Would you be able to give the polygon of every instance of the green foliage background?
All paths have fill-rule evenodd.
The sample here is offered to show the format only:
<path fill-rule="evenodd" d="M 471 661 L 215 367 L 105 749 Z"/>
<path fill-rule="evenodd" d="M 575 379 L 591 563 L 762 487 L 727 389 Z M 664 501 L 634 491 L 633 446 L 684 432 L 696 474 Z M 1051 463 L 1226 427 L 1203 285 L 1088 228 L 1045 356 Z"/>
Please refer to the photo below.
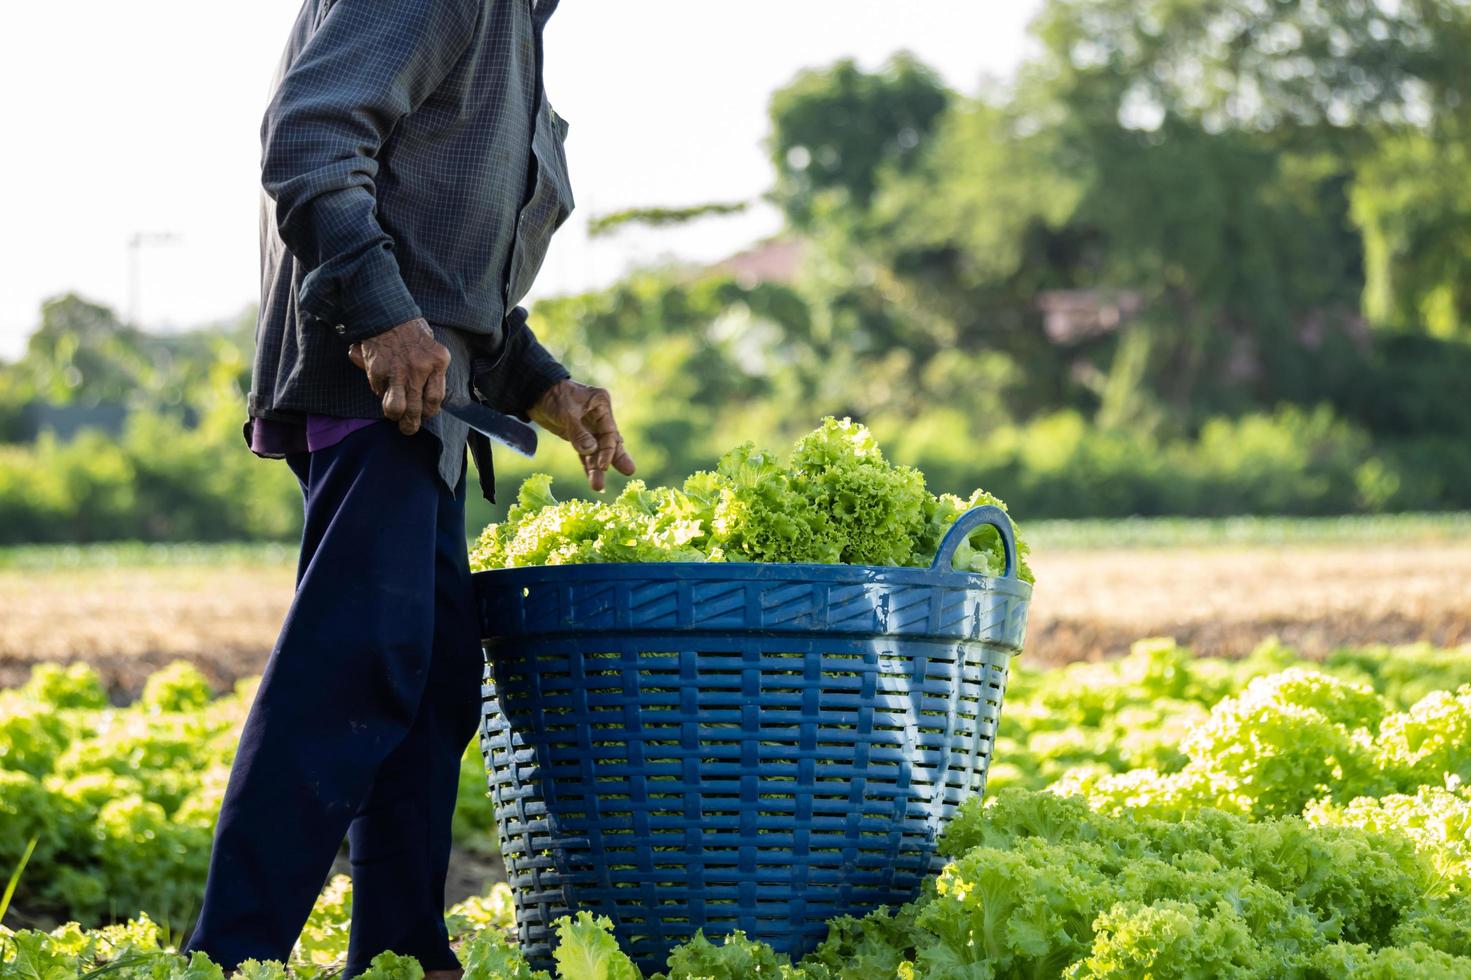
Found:
<path fill-rule="evenodd" d="M 770 100 L 771 191 L 801 262 L 787 274 L 743 278 L 728 266 L 645 268 L 602 290 L 537 303 L 537 331 L 578 376 L 613 389 L 622 426 L 649 485 L 676 482 L 741 442 L 783 446 L 828 414 L 867 422 L 897 462 L 922 468 L 936 493 L 986 486 L 1024 518 L 1134 515 L 1328 514 L 1471 508 L 1471 118 L 1471 5 L 1464 0 L 1319 4 L 1241 0 L 1049 0 L 1034 24 L 1036 51 L 1014 76 L 967 93 L 951 91 L 921 62 L 902 54 L 876 72 L 846 62 L 802 73 Z M 162 338 L 123 325 L 106 309 L 69 295 L 47 303 L 24 358 L 0 372 L 0 541 L 288 538 L 296 531 L 295 485 L 283 466 L 253 460 L 240 442 L 253 314 L 237 324 Z M 633 220 L 664 224 L 737 210 L 738 203 L 636 209 L 604 220 L 609 233 Z M 534 468 L 555 471 L 561 496 L 581 481 L 574 457 L 550 445 Z M 90 405 L 103 415 L 105 435 L 68 434 Z M 504 459 L 502 501 L 531 466 Z M 500 513 L 475 502 L 471 530 Z"/>

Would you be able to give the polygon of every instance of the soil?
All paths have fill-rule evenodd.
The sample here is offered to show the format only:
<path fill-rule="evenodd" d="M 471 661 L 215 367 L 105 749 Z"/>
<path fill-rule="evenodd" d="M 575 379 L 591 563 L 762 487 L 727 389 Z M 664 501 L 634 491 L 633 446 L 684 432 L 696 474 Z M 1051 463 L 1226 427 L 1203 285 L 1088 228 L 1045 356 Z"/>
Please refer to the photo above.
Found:
<path fill-rule="evenodd" d="M 1285 546 L 1244 549 L 1061 551 L 1038 555 L 1032 562 L 1040 583 L 1033 601 L 1026 655 L 1040 664 L 1099 659 L 1124 653 L 1135 638 L 1171 635 L 1203 655 L 1238 656 L 1272 636 L 1313 658 L 1344 646 L 1425 642 L 1447 647 L 1471 643 L 1471 542 L 1413 546 Z"/>
<path fill-rule="evenodd" d="M 33 663 L 85 661 L 94 665 L 119 703 L 137 696 L 148 674 L 177 659 L 193 661 L 221 691 L 262 670 L 290 600 L 295 579 L 292 565 L 251 566 L 134 567 L 0 572 L 0 688 L 23 683 Z"/>
<path fill-rule="evenodd" d="M 498 853 L 491 853 L 455 846 L 452 850 L 445 892 L 445 903 L 446 909 L 470 897 L 485 895 L 495 883 L 507 881 L 505 865 Z M 350 864 L 345 850 L 337 856 L 329 876 L 340 874 L 352 875 Z"/>

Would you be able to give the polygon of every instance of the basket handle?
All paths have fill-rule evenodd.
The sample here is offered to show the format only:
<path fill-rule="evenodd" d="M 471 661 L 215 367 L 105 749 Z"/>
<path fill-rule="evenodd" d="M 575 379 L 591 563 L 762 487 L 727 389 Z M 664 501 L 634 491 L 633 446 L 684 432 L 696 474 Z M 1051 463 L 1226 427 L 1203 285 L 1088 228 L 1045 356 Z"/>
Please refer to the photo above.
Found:
<path fill-rule="evenodd" d="M 957 519 L 944 536 L 940 544 L 932 568 L 941 571 L 952 571 L 956 549 L 981 525 L 990 525 L 996 529 L 1002 543 L 1005 564 L 1002 578 L 1013 578 L 1017 577 L 1017 548 L 1011 520 L 1005 511 L 995 505 L 983 505 L 968 510 Z"/>

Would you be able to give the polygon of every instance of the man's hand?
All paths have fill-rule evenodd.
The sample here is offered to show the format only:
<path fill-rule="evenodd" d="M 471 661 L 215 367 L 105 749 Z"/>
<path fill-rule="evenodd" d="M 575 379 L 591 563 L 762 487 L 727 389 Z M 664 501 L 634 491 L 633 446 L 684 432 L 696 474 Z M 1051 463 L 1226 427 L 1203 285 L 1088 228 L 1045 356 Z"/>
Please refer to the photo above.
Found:
<path fill-rule="evenodd" d="M 451 361 L 450 351 L 437 342 L 428 323 L 421 317 L 400 324 L 381 334 L 349 346 L 348 355 L 354 364 L 365 371 L 373 391 L 381 397 L 385 418 L 398 422 L 402 434 L 411 435 L 418 431 L 422 422 L 438 413 L 446 394 L 446 373 Z"/>
<path fill-rule="evenodd" d="M 569 379 L 560 382 L 548 389 L 528 412 L 529 417 L 545 429 L 567 440 L 579 454 L 591 488 L 601 492 L 605 486 L 605 473 L 610 465 L 626 476 L 634 475 L 635 463 L 625 448 L 613 416 L 610 395 L 605 389 L 588 386 Z"/>

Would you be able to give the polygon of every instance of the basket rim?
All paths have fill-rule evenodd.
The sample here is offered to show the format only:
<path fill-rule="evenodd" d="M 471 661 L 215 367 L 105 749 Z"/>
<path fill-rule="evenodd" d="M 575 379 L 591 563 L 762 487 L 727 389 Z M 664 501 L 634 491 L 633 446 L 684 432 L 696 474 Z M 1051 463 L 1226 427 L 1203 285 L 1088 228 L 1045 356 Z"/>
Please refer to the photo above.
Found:
<path fill-rule="evenodd" d="M 517 587 L 530 583 L 543 584 L 565 580 L 565 584 L 579 585 L 612 580 L 666 580 L 689 579 L 762 582 L 797 581 L 842 584 L 945 586 L 973 591 L 999 593 L 1030 601 L 1034 586 L 1020 579 L 924 567 L 799 563 L 719 562 L 599 562 L 489 569 L 472 572 L 472 580 L 482 587 Z"/>

